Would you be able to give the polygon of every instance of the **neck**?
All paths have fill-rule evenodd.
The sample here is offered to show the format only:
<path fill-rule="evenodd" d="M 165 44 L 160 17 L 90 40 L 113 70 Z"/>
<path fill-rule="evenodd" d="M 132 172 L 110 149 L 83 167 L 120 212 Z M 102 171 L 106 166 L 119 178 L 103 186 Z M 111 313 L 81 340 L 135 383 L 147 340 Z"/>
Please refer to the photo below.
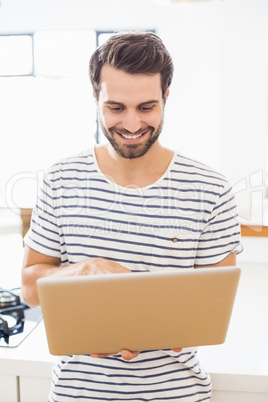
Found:
<path fill-rule="evenodd" d="M 166 171 L 173 157 L 173 152 L 161 146 L 157 140 L 155 143 L 146 154 L 141 157 L 132 159 L 127 159 L 123 158 L 116 153 L 110 144 L 103 145 L 95 149 L 97 161 L 101 171 L 112 181 L 122 186 L 129 187 L 143 187 L 151 184 L 158 180 Z"/>

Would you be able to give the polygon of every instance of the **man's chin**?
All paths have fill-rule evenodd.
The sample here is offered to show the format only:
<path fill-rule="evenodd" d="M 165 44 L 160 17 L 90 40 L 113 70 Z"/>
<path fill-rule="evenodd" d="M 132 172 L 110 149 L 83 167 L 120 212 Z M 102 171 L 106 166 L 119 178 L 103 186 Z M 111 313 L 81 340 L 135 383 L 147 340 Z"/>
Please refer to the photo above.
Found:
<path fill-rule="evenodd" d="M 125 159 L 135 159 L 140 157 L 144 155 L 147 151 L 140 147 L 139 146 L 134 144 L 128 145 L 119 146 L 117 143 L 113 142 L 110 141 L 110 143 L 117 154 L 121 157 Z"/>

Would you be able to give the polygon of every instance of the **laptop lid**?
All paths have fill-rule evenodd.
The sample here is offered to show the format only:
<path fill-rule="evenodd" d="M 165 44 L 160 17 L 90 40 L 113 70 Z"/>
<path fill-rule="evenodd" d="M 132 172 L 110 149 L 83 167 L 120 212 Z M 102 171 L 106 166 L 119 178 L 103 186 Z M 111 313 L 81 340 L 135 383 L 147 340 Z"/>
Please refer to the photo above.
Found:
<path fill-rule="evenodd" d="M 193 269 L 175 272 L 154 272 L 132 273 L 68 277 L 48 277 L 37 280 L 37 285 L 43 316 L 49 349 L 50 353 L 54 355 L 104 353 L 116 353 L 123 349 L 134 351 L 200 346 L 224 343 L 227 333 L 240 275 L 240 269 L 235 267 L 226 267 L 222 268 L 211 268 Z"/>

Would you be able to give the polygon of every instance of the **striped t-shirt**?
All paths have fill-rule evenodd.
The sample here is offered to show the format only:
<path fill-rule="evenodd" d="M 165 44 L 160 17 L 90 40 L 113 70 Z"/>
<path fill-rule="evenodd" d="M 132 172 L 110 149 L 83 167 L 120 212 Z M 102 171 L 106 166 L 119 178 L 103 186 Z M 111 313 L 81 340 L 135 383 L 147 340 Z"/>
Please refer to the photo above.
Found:
<path fill-rule="evenodd" d="M 49 170 L 40 189 L 37 204 L 33 214 L 31 228 L 25 239 L 27 246 L 43 254 L 60 258 L 63 266 L 75 263 L 89 258 L 100 257 L 115 261 L 135 272 L 146 271 L 188 269 L 197 266 L 204 266 L 218 263 L 237 247 L 240 240 L 240 231 L 234 198 L 229 184 L 224 177 L 209 167 L 175 153 L 166 173 L 156 182 L 143 188 L 121 187 L 104 175 L 99 169 L 93 149 L 70 158 L 64 159 Z M 92 401 L 170 401 L 179 400 L 193 402 L 209 400 L 211 393 L 211 383 L 209 375 L 199 365 L 196 348 L 185 348 L 180 354 L 170 350 L 144 351 L 132 361 L 124 361 L 119 354 L 102 359 L 92 358 L 88 355 L 76 356 L 63 356 L 58 359 L 53 370 L 53 384 L 49 397 L 50 402 L 59 402 L 71 400 Z"/>

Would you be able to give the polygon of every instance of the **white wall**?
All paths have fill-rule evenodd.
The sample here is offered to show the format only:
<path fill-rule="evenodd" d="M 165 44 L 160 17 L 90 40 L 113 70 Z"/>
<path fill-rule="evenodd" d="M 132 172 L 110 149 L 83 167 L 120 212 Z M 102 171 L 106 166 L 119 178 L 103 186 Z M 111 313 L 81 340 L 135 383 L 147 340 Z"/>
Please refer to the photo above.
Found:
<path fill-rule="evenodd" d="M 232 2 L 226 2 L 224 17 L 226 21 L 223 38 L 222 67 L 222 86 L 223 92 L 221 146 L 221 165 L 223 170 L 236 186 L 237 198 L 240 209 L 241 221 L 246 224 L 251 221 L 268 225 L 267 204 L 265 209 L 262 201 L 264 190 L 262 186 L 265 179 L 267 154 L 267 103 L 268 51 L 268 2 L 264 0 L 253 1 L 249 0 L 234 0 L 236 7 L 232 7 Z"/>
<path fill-rule="evenodd" d="M 175 147 L 191 157 L 198 159 L 222 171 L 235 186 L 240 214 L 244 223 L 263 220 L 262 201 L 263 187 L 266 165 L 268 50 L 268 0 L 240 0 L 210 1 L 172 3 L 168 6 L 161 6 L 150 0 L 55 0 L 2 0 L 0 11 L 0 33 L 27 32 L 45 29 L 129 29 L 156 28 L 173 56 L 175 65 L 175 76 L 166 110 L 166 120 L 162 140 L 167 146 Z"/>

